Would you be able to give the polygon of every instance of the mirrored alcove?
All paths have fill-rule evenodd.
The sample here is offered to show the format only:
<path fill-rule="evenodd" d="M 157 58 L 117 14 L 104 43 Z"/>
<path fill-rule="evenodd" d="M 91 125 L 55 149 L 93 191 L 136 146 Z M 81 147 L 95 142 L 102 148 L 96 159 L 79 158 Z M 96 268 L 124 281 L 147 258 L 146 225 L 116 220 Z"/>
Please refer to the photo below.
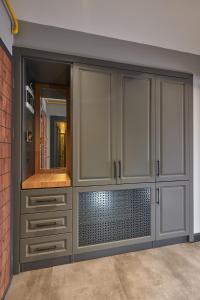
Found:
<path fill-rule="evenodd" d="M 40 169 L 62 168 L 66 168 L 66 150 L 67 132 L 68 128 L 67 123 L 67 102 L 70 99 L 67 99 L 66 90 L 63 86 L 63 88 L 52 86 L 46 87 L 45 86 L 40 88 Z"/>
<path fill-rule="evenodd" d="M 37 172 L 45 171 L 53 169 L 67 169 L 67 148 L 69 125 L 69 117 L 67 116 L 69 99 L 68 91 L 65 86 L 61 86 L 42 84 L 36 83 L 36 104 L 37 108 L 35 120 L 37 129 L 36 134 L 36 167 Z"/>
<path fill-rule="evenodd" d="M 23 188 L 46 187 L 52 187 L 67 186 L 71 185 L 70 174 L 70 167 L 71 163 L 70 158 L 70 75 L 70 64 L 39 59 L 35 60 L 31 59 L 25 59 L 24 64 L 24 84 L 25 90 L 24 99 L 23 122 L 24 137 L 22 162 L 23 160 L 22 176 L 23 180 L 22 185 Z"/>

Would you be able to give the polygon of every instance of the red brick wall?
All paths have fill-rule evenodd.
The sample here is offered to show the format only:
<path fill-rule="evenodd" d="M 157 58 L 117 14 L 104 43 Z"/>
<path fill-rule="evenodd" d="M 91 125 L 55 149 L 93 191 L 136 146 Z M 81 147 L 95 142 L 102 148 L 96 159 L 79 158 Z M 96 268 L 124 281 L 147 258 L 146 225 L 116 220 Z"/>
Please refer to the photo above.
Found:
<path fill-rule="evenodd" d="M 11 197 L 11 132 L 11 62 L 9 58 L 6 53 L 0 45 L 0 299 L 2 298 L 9 283 L 10 279 L 10 219 Z"/>

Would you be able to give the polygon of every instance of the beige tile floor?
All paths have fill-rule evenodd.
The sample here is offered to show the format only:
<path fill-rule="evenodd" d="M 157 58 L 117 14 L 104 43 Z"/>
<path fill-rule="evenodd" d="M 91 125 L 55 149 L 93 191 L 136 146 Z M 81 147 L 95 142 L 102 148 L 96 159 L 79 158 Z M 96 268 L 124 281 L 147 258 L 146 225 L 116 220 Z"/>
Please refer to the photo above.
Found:
<path fill-rule="evenodd" d="M 200 243 L 192 244 L 188 243 L 130 253 L 109 257 L 86 261 L 44 269 L 26 272 L 14 276 L 12 283 L 7 295 L 6 300 L 111 300 L 147 300 L 163 300 L 167 299 L 174 300 L 200 300 Z"/>

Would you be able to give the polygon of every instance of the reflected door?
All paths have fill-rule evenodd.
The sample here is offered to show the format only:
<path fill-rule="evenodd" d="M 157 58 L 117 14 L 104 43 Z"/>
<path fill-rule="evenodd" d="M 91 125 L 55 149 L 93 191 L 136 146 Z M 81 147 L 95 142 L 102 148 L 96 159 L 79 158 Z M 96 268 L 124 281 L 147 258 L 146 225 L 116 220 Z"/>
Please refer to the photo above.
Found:
<path fill-rule="evenodd" d="M 50 148 L 50 156 L 51 158 L 50 163 L 50 167 L 53 168 L 64 168 L 66 165 L 66 154 L 65 156 L 66 150 L 66 138 L 67 128 L 66 119 L 63 117 L 55 116 L 51 116 L 50 133 L 50 141 L 51 139 Z"/>
<path fill-rule="evenodd" d="M 67 158 L 69 156 L 67 144 L 69 140 L 69 126 L 66 124 L 69 123 L 69 92 L 65 86 L 57 86 L 49 84 L 42 84 L 36 83 L 36 99 L 35 128 L 36 132 L 35 137 L 35 156 L 36 154 L 35 167 L 36 173 L 41 172 L 47 171 L 52 172 L 53 169 L 66 169 L 67 165 Z"/>

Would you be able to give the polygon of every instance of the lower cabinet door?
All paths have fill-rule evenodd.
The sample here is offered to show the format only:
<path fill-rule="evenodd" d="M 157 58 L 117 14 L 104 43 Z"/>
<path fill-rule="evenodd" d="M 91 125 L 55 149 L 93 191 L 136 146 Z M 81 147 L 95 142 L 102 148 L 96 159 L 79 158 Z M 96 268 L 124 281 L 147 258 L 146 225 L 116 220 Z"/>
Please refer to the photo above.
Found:
<path fill-rule="evenodd" d="M 21 237 L 24 238 L 29 237 L 33 237 L 49 235 L 54 235 L 63 233 L 68 232 L 72 232 L 72 210 L 67 210 L 67 211 L 45 212 L 41 213 L 29 214 L 25 214 L 21 216 Z"/>
<path fill-rule="evenodd" d="M 181 182 L 172 182 L 158 183 L 156 190 L 156 239 L 158 240 L 178 237 L 185 236 L 189 234 L 189 182 Z"/>
<path fill-rule="evenodd" d="M 109 248 L 117 248 L 123 246 L 127 246 L 151 241 L 155 240 L 155 184 L 131 184 L 120 186 L 87 187 L 74 188 L 73 225 L 73 250 L 75 254 L 78 253 L 90 252 L 98 250 L 105 250 Z"/>
<path fill-rule="evenodd" d="M 65 211 L 69 209 L 72 209 L 72 188 L 50 188 L 48 189 L 34 189 L 22 190 L 21 193 L 21 201 L 20 205 L 21 207 L 21 214 L 35 213 L 42 212 L 54 211 L 58 211 L 62 210 Z"/>
<path fill-rule="evenodd" d="M 46 259 L 59 257 L 69 255 L 73 254 L 72 253 L 72 237 L 71 233 L 66 233 L 64 234 L 54 235 L 42 237 L 37 237 L 31 238 L 21 239 L 20 244 L 20 257 L 21 263 L 37 261 Z"/>

